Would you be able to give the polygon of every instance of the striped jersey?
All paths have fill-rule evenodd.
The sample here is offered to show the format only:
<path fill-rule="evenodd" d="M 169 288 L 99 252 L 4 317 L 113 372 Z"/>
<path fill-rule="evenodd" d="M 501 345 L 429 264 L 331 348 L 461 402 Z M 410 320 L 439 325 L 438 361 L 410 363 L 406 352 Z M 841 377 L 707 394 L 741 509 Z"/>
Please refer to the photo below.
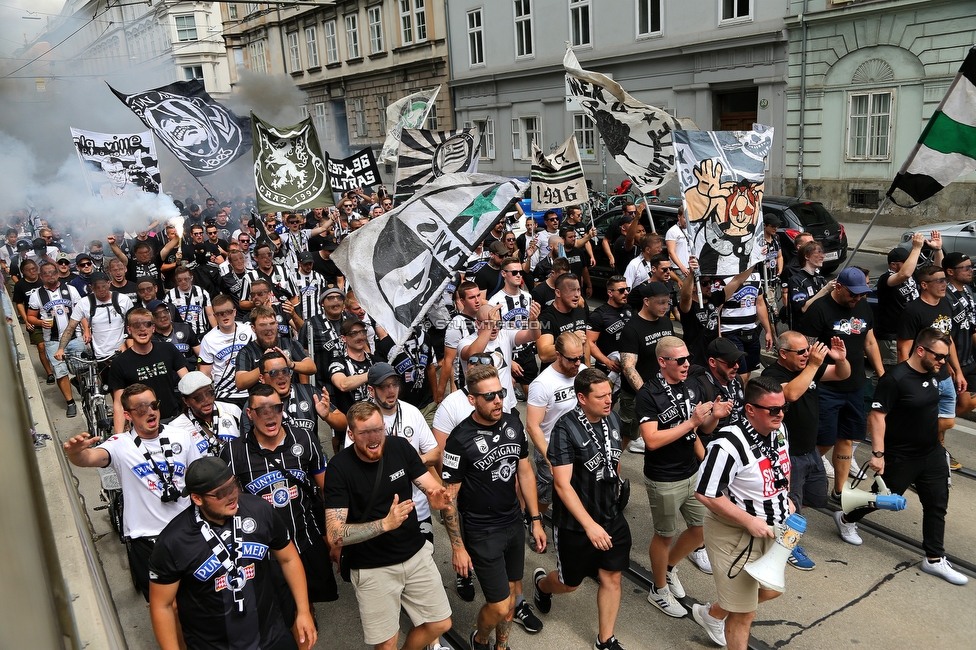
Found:
<path fill-rule="evenodd" d="M 215 393 L 218 400 L 227 399 L 242 399 L 248 396 L 248 390 L 238 390 L 235 383 L 236 365 L 236 358 L 241 349 L 255 338 L 250 324 L 236 322 L 232 332 L 224 333 L 219 328 L 215 328 L 202 337 L 199 351 L 200 364 L 211 365 L 210 374 L 214 384 Z"/>
<path fill-rule="evenodd" d="M 175 306 L 182 320 L 191 327 L 195 334 L 200 337 L 210 330 L 211 328 L 205 309 L 211 305 L 210 294 L 199 286 L 191 286 L 190 290 L 185 292 L 176 287 L 167 292 L 165 301 Z"/>

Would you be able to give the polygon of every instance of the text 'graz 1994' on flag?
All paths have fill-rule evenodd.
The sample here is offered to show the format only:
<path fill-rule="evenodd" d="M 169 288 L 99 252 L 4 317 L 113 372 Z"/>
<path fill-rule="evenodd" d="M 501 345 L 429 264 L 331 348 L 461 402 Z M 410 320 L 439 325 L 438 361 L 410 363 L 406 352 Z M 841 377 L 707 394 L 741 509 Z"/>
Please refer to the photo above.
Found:
<path fill-rule="evenodd" d="M 293 126 L 277 127 L 260 119 L 251 112 L 254 156 L 253 171 L 255 181 L 258 209 L 262 213 L 333 206 L 334 202 L 324 159 L 310 117 Z"/>

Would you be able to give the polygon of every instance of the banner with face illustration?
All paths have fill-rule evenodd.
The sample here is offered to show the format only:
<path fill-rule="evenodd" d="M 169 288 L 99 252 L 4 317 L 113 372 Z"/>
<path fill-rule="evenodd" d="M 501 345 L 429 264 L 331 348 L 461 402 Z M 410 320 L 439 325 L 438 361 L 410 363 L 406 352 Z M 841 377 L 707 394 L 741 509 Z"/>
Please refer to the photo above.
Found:
<path fill-rule="evenodd" d="M 678 175 L 693 253 L 698 260 L 701 274 L 708 276 L 729 276 L 737 274 L 758 263 L 763 257 L 760 238 L 762 231 L 762 199 L 766 164 L 772 144 L 773 128 L 755 123 L 752 131 L 674 131 L 674 144 L 678 165 Z"/>
<path fill-rule="evenodd" d="M 200 80 L 176 82 L 162 87 L 130 95 L 126 95 L 110 87 L 113 93 L 139 117 L 194 176 L 203 176 L 216 172 L 247 152 L 251 146 L 251 128 L 247 118 L 238 116 L 211 98 Z"/>
<path fill-rule="evenodd" d="M 131 134 L 109 134 L 70 128 L 71 135 L 82 166 L 86 182 L 93 195 L 105 198 L 115 198 L 141 192 L 159 194 L 161 179 L 152 133 L 148 131 Z"/>
<path fill-rule="evenodd" d="M 262 120 L 251 112 L 253 150 L 253 171 L 259 213 L 263 213 L 334 206 L 334 202 L 325 162 L 311 119 L 307 118 L 296 125 L 285 127 L 277 127 Z"/>

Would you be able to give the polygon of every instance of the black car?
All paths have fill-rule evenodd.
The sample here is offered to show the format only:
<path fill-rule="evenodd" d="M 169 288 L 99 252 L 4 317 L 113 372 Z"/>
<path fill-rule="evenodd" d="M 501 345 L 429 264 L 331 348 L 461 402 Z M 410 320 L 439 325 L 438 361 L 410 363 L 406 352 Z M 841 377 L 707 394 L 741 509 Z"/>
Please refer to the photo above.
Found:
<path fill-rule="evenodd" d="M 777 230 L 786 264 L 797 255 L 794 239 L 802 232 L 809 232 L 824 246 L 825 258 L 822 272 L 826 274 L 833 272 L 844 262 L 848 253 L 848 243 L 844 226 L 838 222 L 820 202 L 780 196 L 764 196 L 762 202 L 763 213 L 776 215 L 780 219 L 781 225 Z"/>
<path fill-rule="evenodd" d="M 590 276 L 593 287 L 593 296 L 598 299 L 604 298 L 606 282 L 615 272 L 610 264 L 607 256 L 602 247 L 602 240 L 613 230 L 610 243 L 618 236 L 620 219 L 622 215 L 622 208 L 615 208 L 595 217 L 594 224 L 600 240 L 592 245 L 596 262 L 595 266 L 590 268 Z M 655 231 L 664 236 L 668 229 L 677 222 L 677 212 L 681 204 L 679 200 L 649 204 L 649 212 L 654 217 Z M 640 218 L 646 232 L 653 232 L 646 210 Z"/>

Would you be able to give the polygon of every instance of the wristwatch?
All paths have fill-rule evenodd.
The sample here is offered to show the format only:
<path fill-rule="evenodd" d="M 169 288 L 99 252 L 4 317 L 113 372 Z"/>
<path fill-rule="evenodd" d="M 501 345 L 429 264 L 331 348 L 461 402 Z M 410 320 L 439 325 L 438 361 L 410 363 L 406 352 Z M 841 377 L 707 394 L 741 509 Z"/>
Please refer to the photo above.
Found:
<path fill-rule="evenodd" d="M 872 451 L 872 455 L 877 458 L 883 458 L 886 452 L 882 451 Z"/>
<path fill-rule="evenodd" d="M 536 515 L 529 518 L 532 521 L 541 521 L 542 519 L 542 515 Z"/>

